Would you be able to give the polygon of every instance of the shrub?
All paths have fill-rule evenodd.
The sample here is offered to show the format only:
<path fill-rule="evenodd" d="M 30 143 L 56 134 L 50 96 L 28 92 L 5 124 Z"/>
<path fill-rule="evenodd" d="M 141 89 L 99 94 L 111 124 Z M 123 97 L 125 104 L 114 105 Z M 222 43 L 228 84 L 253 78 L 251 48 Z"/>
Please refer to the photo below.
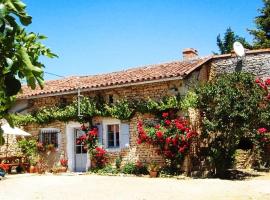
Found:
<path fill-rule="evenodd" d="M 122 173 L 127 174 L 136 174 L 136 165 L 134 163 L 128 162 L 130 163 L 127 163 L 124 165 L 122 169 Z"/>
<path fill-rule="evenodd" d="M 100 174 L 115 174 L 119 173 L 119 171 L 111 166 L 112 165 L 109 165 L 105 166 L 105 167 L 101 169 L 97 169 L 91 170 L 94 172 Z"/>
<path fill-rule="evenodd" d="M 223 175 L 226 169 L 230 168 L 232 166 L 234 159 L 234 153 L 241 138 L 250 138 L 256 140 L 257 130 L 258 128 L 270 126 L 270 96 L 267 88 L 268 84 L 267 79 L 264 83 L 261 79 L 256 79 L 252 74 L 246 73 L 238 73 L 225 74 L 213 80 L 201 87 L 196 89 L 196 93 L 198 94 L 197 107 L 200 111 L 202 118 L 202 136 L 208 140 L 208 154 L 211 158 L 212 163 L 215 168 L 217 175 Z"/>

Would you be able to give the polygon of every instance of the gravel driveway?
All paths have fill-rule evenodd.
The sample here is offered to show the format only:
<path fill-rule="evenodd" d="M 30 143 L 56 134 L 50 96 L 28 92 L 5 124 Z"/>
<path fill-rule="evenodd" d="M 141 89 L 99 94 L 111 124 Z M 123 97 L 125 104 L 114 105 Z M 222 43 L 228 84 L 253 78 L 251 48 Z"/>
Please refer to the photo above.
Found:
<path fill-rule="evenodd" d="M 166 200 L 183 199 L 185 200 L 194 199 L 198 200 L 203 199 L 226 199 L 230 200 L 235 199 L 240 200 L 257 199 L 259 200 L 270 199 L 270 174 L 243 181 L 234 181 L 215 179 L 194 179 L 182 180 L 163 178 L 158 178 L 154 179 L 137 177 L 119 177 L 88 175 L 35 175 L 25 174 L 23 175 L 11 175 L 6 179 L 0 181 L 0 200 L 30 200 L 35 199 L 62 200 L 107 200 L 111 199 L 116 200 Z"/>

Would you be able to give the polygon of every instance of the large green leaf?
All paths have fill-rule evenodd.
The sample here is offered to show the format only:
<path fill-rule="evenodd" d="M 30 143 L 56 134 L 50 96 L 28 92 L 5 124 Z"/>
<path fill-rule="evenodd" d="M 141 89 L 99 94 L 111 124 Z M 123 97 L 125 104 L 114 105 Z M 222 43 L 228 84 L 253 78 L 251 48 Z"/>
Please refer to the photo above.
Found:
<path fill-rule="evenodd" d="M 21 84 L 19 80 L 16 79 L 13 75 L 9 74 L 5 77 L 5 78 L 4 82 L 6 87 L 6 93 L 8 96 L 12 96 L 17 94 L 21 88 Z"/>

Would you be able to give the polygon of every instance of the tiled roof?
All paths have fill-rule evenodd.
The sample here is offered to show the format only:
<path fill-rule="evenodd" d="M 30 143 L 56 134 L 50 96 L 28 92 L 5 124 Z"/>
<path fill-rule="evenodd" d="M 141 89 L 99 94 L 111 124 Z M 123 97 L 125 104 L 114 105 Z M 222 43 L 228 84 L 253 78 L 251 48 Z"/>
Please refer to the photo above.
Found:
<path fill-rule="evenodd" d="M 133 84 L 140 84 L 144 82 L 153 81 L 161 81 L 165 80 L 169 78 L 177 78 L 181 79 L 210 59 L 211 57 L 206 58 L 202 58 L 194 60 L 182 61 L 176 61 L 167 63 L 152 65 L 147 66 L 143 67 L 134 68 L 122 71 L 104 74 L 97 75 L 83 76 L 74 76 L 56 80 L 46 81 L 44 89 L 40 89 L 38 86 L 35 90 L 31 90 L 28 86 L 23 86 L 22 89 L 23 93 L 17 97 L 23 99 L 26 98 L 32 98 L 37 97 L 41 95 L 50 95 L 52 96 L 56 94 L 69 92 L 76 91 L 79 86 L 82 90 L 87 89 L 100 89 L 108 87 L 123 86 Z"/>

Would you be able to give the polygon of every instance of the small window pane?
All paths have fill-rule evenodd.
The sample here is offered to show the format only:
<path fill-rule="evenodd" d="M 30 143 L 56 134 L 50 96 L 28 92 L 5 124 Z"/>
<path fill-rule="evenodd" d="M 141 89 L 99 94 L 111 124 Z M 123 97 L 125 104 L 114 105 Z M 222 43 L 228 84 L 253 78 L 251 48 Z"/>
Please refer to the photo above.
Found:
<path fill-rule="evenodd" d="M 119 132 L 117 132 L 116 135 L 116 146 L 119 147 Z"/>
<path fill-rule="evenodd" d="M 80 154 L 82 152 L 81 149 L 81 145 L 77 145 L 79 146 L 76 146 L 76 154 Z"/>
<path fill-rule="evenodd" d="M 42 133 L 42 141 L 45 146 L 51 144 L 52 144 L 56 147 L 58 147 L 58 132 L 52 132 L 50 133 Z"/>

